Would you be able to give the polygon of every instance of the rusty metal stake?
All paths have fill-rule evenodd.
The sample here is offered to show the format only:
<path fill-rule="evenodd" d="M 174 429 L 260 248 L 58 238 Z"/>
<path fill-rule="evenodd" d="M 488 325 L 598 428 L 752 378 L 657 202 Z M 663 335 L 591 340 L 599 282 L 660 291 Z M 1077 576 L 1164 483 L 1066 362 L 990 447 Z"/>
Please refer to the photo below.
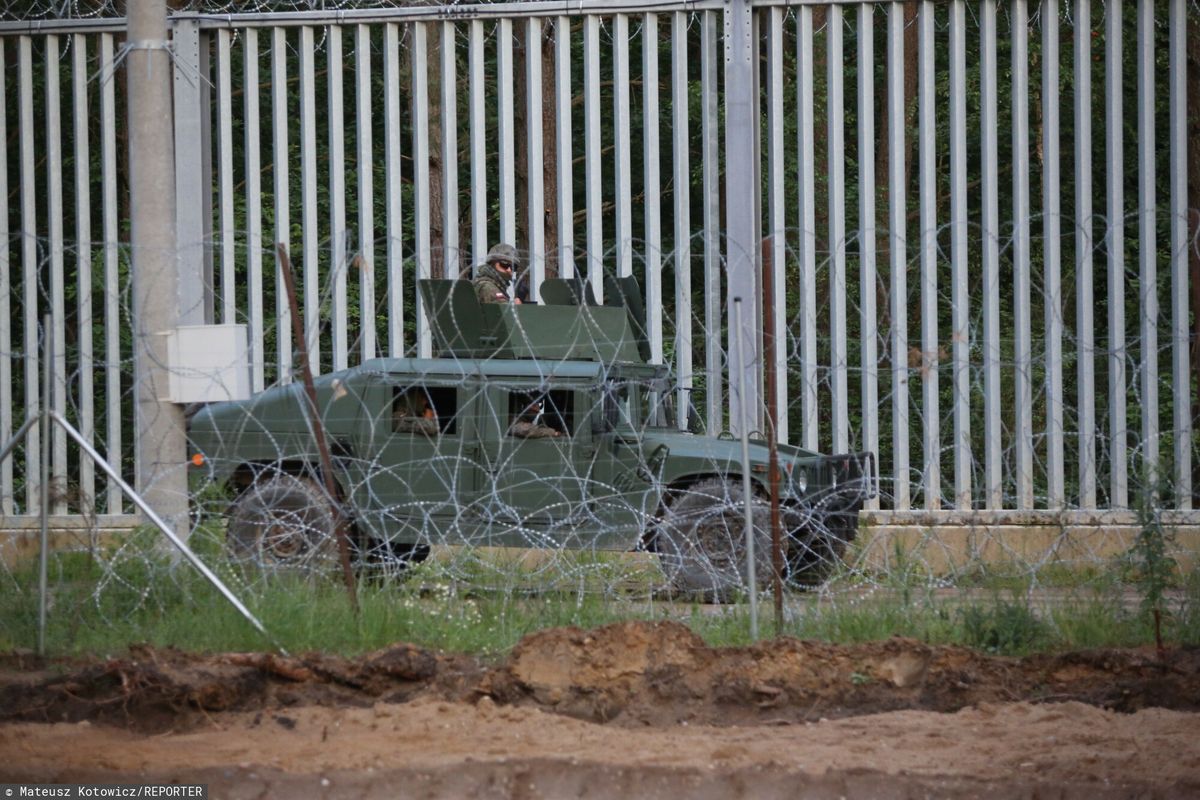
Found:
<path fill-rule="evenodd" d="M 783 630 L 783 550 L 779 491 L 778 438 L 778 408 L 776 362 L 776 346 L 774 311 L 774 298 L 775 292 L 771 237 L 763 239 L 763 284 L 764 288 L 763 311 L 763 333 L 768 447 L 769 455 L 768 476 L 770 500 L 774 610 L 776 636 L 781 635 Z"/>
<path fill-rule="evenodd" d="M 334 507 L 335 517 L 335 532 L 344 579 L 353 611 L 357 614 L 359 610 L 355 579 L 350 560 L 350 545 L 347 527 L 347 519 L 333 475 L 332 460 L 320 414 L 305 339 L 305 326 L 299 308 L 292 269 L 285 245 L 278 242 L 277 250 L 293 323 L 292 327 L 296 354 L 302 374 L 313 432 L 319 451 L 324 487 Z"/>

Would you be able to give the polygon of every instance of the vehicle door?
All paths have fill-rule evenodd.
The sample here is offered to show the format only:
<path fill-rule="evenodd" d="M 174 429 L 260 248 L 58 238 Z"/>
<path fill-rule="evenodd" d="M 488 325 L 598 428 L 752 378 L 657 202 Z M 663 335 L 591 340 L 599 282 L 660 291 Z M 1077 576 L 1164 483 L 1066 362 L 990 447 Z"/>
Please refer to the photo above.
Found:
<path fill-rule="evenodd" d="M 362 478 L 352 492 L 360 523 L 365 524 L 375 536 L 427 542 L 432 535 L 447 536 L 450 530 L 446 523 L 458 519 L 461 506 L 469 502 L 477 489 L 480 468 L 465 444 L 476 438 L 472 413 L 476 389 L 460 379 L 435 379 L 406 376 L 379 376 L 368 389 L 370 414 L 362 421 L 355 454 L 365 462 L 361 470 Z"/>
<path fill-rule="evenodd" d="M 578 437 L 582 421 L 576 407 L 575 393 L 571 388 L 530 385 L 509 385 L 489 388 L 487 408 L 482 416 L 488 428 L 484 441 L 486 473 L 479 491 L 480 509 L 490 524 L 492 534 L 507 543 L 522 546 L 559 544 L 579 520 L 585 495 L 586 465 L 581 468 Z"/>
<path fill-rule="evenodd" d="M 588 485 L 589 505 L 595 518 L 605 531 L 606 546 L 632 547 L 656 515 L 661 488 L 658 482 L 658 466 L 667 453 L 658 451 L 645 452 L 643 417 L 638 386 L 625 381 L 608 380 L 595 395 L 597 413 L 593 416 L 596 441 Z"/>

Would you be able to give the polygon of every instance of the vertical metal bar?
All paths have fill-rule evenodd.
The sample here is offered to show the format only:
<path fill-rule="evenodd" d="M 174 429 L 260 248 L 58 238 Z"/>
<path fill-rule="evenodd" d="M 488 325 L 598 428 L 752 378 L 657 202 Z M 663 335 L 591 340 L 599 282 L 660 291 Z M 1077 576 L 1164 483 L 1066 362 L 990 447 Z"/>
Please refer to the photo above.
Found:
<path fill-rule="evenodd" d="M 784 140 L 783 7 L 773 7 L 768 10 L 768 84 L 767 91 L 768 185 L 768 205 L 770 245 L 770 263 L 763 268 L 772 270 L 773 296 L 766 298 L 773 304 L 770 326 L 776 345 L 773 349 L 775 374 L 783 379 L 774 380 L 775 409 L 787 409 L 787 348 L 778 344 L 786 341 L 786 292 L 785 288 L 786 226 Z M 776 415 L 775 441 L 787 442 L 787 413 Z"/>
<path fill-rule="evenodd" d="M 907 264 L 905 223 L 906 205 L 904 186 L 905 169 L 904 92 L 904 10 L 901 2 L 893 2 L 889 10 L 888 33 L 888 57 L 889 237 L 890 243 L 892 354 L 893 469 L 894 477 L 893 508 L 906 511 L 910 505 L 909 446 L 909 408 L 907 324 L 908 305 L 906 277 Z"/>
<path fill-rule="evenodd" d="M 244 63 L 244 83 L 243 87 L 244 103 L 245 195 L 246 199 L 248 296 L 247 305 L 251 335 L 251 381 L 253 392 L 262 391 L 265 386 L 264 353 L 263 274 L 263 254 L 261 196 L 261 155 L 260 150 L 261 122 L 260 117 L 258 29 L 248 28 L 243 31 Z"/>
<path fill-rule="evenodd" d="M 121 364 L 120 334 L 121 330 L 120 313 L 117 169 L 115 106 L 114 44 L 112 34 L 105 33 L 100 35 L 100 66 L 101 174 L 103 205 L 102 234 L 104 249 L 105 390 L 104 394 L 106 429 L 105 459 L 111 471 L 119 472 L 122 463 Z M 122 497 L 119 483 L 110 477 L 106 485 L 106 509 L 109 514 L 119 514 L 122 510 Z"/>
<path fill-rule="evenodd" d="M 849 444 L 848 391 L 846 329 L 845 221 L 844 87 L 843 12 L 840 5 L 830 5 L 827 14 L 827 49 L 826 56 L 827 78 L 828 203 L 830 260 L 830 335 L 832 398 L 832 442 L 835 453 L 846 452 Z"/>
<path fill-rule="evenodd" d="M 748 0 L 732 0 L 724 9 L 725 31 L 725 88 L 726 230 L 727 276 L 729 297 L 758 298 L 757 279 L 761 231 L 759 213 L 760 185 L 758 171 L 759 97 L 756 79 L 758 57 L 753 12 Z M 730 421 L 741 427 L 745 420 L 760 418 L 759 370 L 761 363 L 757 345 L 761 328 L 752 305 L 749 319 L 729 333 L 731 340 L 740 337 L 750 344 L 753 357 L 738 364 L 743 392 L 731 396 Z"/>
<path fill-rule="evenodd" d="M 290 252 L 290 220 L 289 175 L 291 160 L 288 147 L 288 94 L 287 64 L 288 50 L 285 27 L 272 28 L 272 123 L 273 141 L 272 145 L 275 225 L 274 242 Z M 281 263 L 276 255 L 275 286 L 276 301 L 278 382 L 285 383 L 291 382 L 292 349 L 292 324 L 286 294 L 282 289 L 284 282 Z"/>
<path fill-rule="evenodd" d="M 416 228 L 416 268 L 418 280 L 431 278 L 431 210 L 429 186 L 429 137 L 427 108 L 428 100 L 428 50 L 427 43 L 428 29 L 426 23 L 418 22 L 412 26 L 413 104 L 412 124 L 413 134 L 414 185 L 414 221 Z M 416 302 L 417 350 L 419 357 L 429 357 L 433 351 L 429 323 L 421 302 Z"/>
<path fill-rule="evenodd" d="M 937 194 L 935 140 L 936 128 L 934 85 L 935 75 L 934 36 L 934 6 L 930 0 L 923 0 L 919 8 L 918 31 L 918 88 L 919 117 L 918 121 L 921 313 L 921 350 L 923 454 L 923 495 L 925 509 L 938 509 L 941 503 L 940 456 L 939 363 L 937 272 Z"/>
<path fill-rule="evenodd" d="M 964 0 L 952 0 L 950 7 L 950 88 L 949 95 L 950 115 L 951 257 L 952 311 L 951 329 L 953 373 L 954 471 L 955 508 L 967 511 L 972 508 L 972 470 L 970 400 L 970 314 L 968 240 L 967 183 L 968 166 L 966 144 L 967 65 L 966 60 L 966 5 Z"/>
<path fill-rule="evenodd" d="M 0 440 L 7 442 L 13 441 L 12 350 L 11 332 L 12 316 L 12 281 L 10 251 L 9 208 L 8 158 L 7 154 L 0 159 Z M 13 491 L 14 476 L 11 458 L 5 457 L 0 462 L 0 514 L 7 516 L 14 514 Z M 7 81 L 0 79 L 0 140 L 9 141 L 7 97 L 6 89 Z M 5 39 L 0 39 L 0 64 L 6 64 Z"/>
<path fill-rule="evenodd" d="M 313 28 L 308 25 L 300 28 L 300 111 L 302 228 L 301 234 L 304 304 L 305 339 L 308 350 L 308 360 L 315 375 L 320 373 L 319 313 L 320 301 L 320 286 L 318 252 L 318 221 L 317 172 L 314 46 Z"/>
<path fill-rule="evenodd" d="M 532 16 L 527 22 L 526 43 L 527 151 L 528 176 L 527 180 L 529 248 L 528 267 L 530 271 L 530 299 L 536 303 L 540 297 L 540 287 L 545 275 L 545 222 L 543 172 L 542 58 L 542 20 Z"/>
<path fill-rule="evenodd" d="M 330 247 L 329 275 L 332 285 L 332 367 L 335 372 L 348 367 L 348 325 L 346 277 L 347 265 L 345 198 L 345 154 L 343 120 L 344 116 L 343 89 L 343 42 L 341 26 L 332 25 L 328 28 L 326 46 L 327 68 L 328 157 L 329 171 Z"/>
<path fill-rule="evenodd" d="M 1028 47 L 1028 0 L 1013 0 L 1010 11 L 1012 47 L 1012 82 L 1013 212 L 1014 232 L 1013 245 L 1014 307 L 1014 459 L 1017 509 L 1028 509 L 1033 507 L 1032 382 L 1031 303 L 1030 261 L 1031 249 L 1030 231 L 1028 99 L 1028 73 L 1030 65 Z"/>
<path fill-rule="evenodd" d="M 1097 506 L 1096 469 L 1095 366 L 1095 336 L 1093 320 L 1093 260 L 1092 141 L 1091 108 L 1092 102 L 1091 5 L 1090 0 L 1076 0 L 1074 40 L 1074 81 L 1075 175 L 1076 315 L 1079 454 L 1080 508 L 1093 509 Z"/>
<path fill-rule="evenodd" d="M 457 104 L 458 100 L 457 79 L 456 23 L 447 20 L 441 24 L 441 158 L 443 181 L 443 250 L 444 278 L 457 279 L 460 271 L 460 258 L 458 212 L 458 175 Z M 531 179 L 534 174 L 534 164 L 540 164 L 540 155 L 538 161 L 529 160 Z M 540 141 L 540 126 L 536 131 Z M 540 172 L 537 172 L 540 188 Z"/>
<path fill-rule="evenodd" d="M 198 324 L 212 324 L 215 320 L 214 234 L 213 221 L 213 157 L 212 136 L 213 80 L 211 46 L 212 34 L 203 30 L 199 35 L 199 100 L 200 106 L 199 133 L 195 141 L 200 153 L 200 176 L 199 180 L 201 241 L 202 245 L 200 283 L 201 294 Z"/>
<path fill-rule="evenodd" d="M 602 188 L 600 102 L 599 16 L 589 15 L 584 18 L 584 75 L 585 91 L 584 104 L 585 126 L 585 183 L 587 230 L 587 278 L 598 301 L 603 299 L 603 269 Z"/>
<path fill-rule="evenodd" d="M 575 274 L 574 258 L 572 120 L 571 58 L 570 33 L 571 17 L 561 16 L 556 19 L 555 32 L 555 44 L 556 150 L 557 164 L 556 173 L 558 182 L 556 203 L 559 241 L 558 272 L 561 277 L 572 278 Z"/>
<path fill-rule="evenodd" d="M 982 8 L 981 34 L 982 39 L 981 112 L 983 179 L 982 237 L 983 351 L 984 378 L 985 502 L 988 509 L 1002 508 L 1003 503 L 1001 461 L 1000 389 L 999 278 L 999 246 L 997 106 L 996 0 L 984 0 Z"/>
<path fill-rule="evenodd" d="M 206 323 L 204 299 L 206 295 L 205 276 L 206 232 L 204 222 L 204 160 L 200 155 L 204 146 L 201 107 L 202 88 L 207 99 L 206 75 L 201 75 L 199 20 L 194 17 L 177 18 L 172 32 L 174 97 L 176 177 L 176 219 L 180 296 L 180 324 L 198 325 Z M 114 496 L 119 500 L 119 490 Z"/>
<path fill-rule="evenodd" d="M 513 42 L 512 19 L 507 17 L 499 20 L 496 27 L 498 54 L 498 112 L 499 144 L 500 238 L 505 242 L 516 245 L 515 158 L 513 80 Z"/>
<path fill-rule="evenodd" d="M 218 166 L 220 217 L 221 305 L 221 321 L 227 325 L 236 322 L 235 270 L 236 226 L 234 214 L 233 138 L 232 129 L 231 30 L 221 28 L 217 33 L 218 117 Z"/>
<path fill-rule="evenodd" d="M 400 98 L 401 84 L 399 63 L 399 27 L 397 23 L 386 23 L 384 29 L 384 86 L 387 252 L 388 355 L 399 358 L 405 352 L 404 333 L 403 273 L 403 215 L 402 202 L 403 180 L 401 156 L 401 105 Z"/>
<path fill-rule="evenodd" d="M 1174 483 L 1176 508 L 1188 509 L 1192 508 L 1191 453 L 1193 426 L 1190 409 L 1188 259 L 1187 80 L 1186 70 L 1187 58 L 1186 46 L 1187 12 L 1185 0 L 1171 0 L 1169 8 L 1170 218 L 1172 309 L 1171 314 L 1173 379 Z"/>
<path fill-rule="evenodd" d="M 38 356 L 39 350 L 38 323 L 37 315 L 39 307 L 38 276 L 40 269 L 37 232 L 37 206 L 34 141 L 32 39 L 28 36 L 21 36 L 18 41 L 21 211 L 21 225 L 23 276 L 23 297 L 22 301 L 25 393 L 25 415 L 27 419 L 38 414 L 40 409 Z M 41 449 L 39 441 L 40 429 L 30 429 L 26 450 L 25 475 L 40 474 L 39 455 Z M 31 510 L 38 509 L 38 488 L 34 481 L 26 481 L 26 507 Z"/>
<path fill-rule="evenodd" d="M 659 64 L 658 60 L 659 40 L 657 14 L 649 13 L 644 16 L 642 49 L 643 57 L 642 84 L 643 92 L 644 149 L 643 153 L 645 204 L 645 267 L 646 303 L 652 364 L 661 364 L 663 359 L 662 300 L 662 252 L 661 229 L 659 90 Z"/>
<path fill-rule="evenodd" d="M 1153 492 L 1159 473 L 1158 344 L 1157 331 L 1159 308 L 1157 289 L 1156 184 L 1155 152 L 1154 0 L 1137 0 L 1137 78 L 1139 193 L 1139 260 L 1141 335 L 1140 349 L 1142 469 L 1141 476 Z"/>
<path fill-rule="evenodd" d="M 1060 57 L 1058 0 L 1043 0 L 1041 13 L 1042 35 L 1043 215 L 1045 288 L 1046 372 L 1047 506 L 1053 510 L 1065 506 L 1063 375 L 1062 366 L 1063 315 L 1061 277 L 1061 212 L 1059 94 L 1058 89 Z"/>
<path fill-rule="evenodd" d="M 747 590 L 749 599 L 751 635 L 752 640 L 758 638 L 757 609 L 757 587 L 754 524 L 752 506 L 750 500 L 752 496 L 749 449 L 749 430 L 755 425 L 755 416 L 752 412 L 753 406 L 743 401 L 740 406 L 745 415 L 739 422 L 741 447 L 741 468 L 743 484 L 744 529 L 747 569 Z M 734 336 L 738 368 L 736 373 L 739 377 L 739 394 L 745 394 L 747 390 L 745 382 L 749 369 L 745 356 L 743 337 Z M 743 326 L 742 298 L 736 296 L 733 300 L 735 329 L 741 330 Z"/>
<path fill-rule="evenodd" d="M 87 35 L 77 34 L 72 37 L 73 132 L 74 141 L 77 307 L 79 368 L 78 379 L 78 414 L 81 434 L 90 444 L 94 444 L 94 367 L 92 307 L 92 259 L 90 146 L 89 133 Z M 80 461 L 78 502 L 83 506 L 91 505 L 95 489 L 94 463 L 85 458 Z M 7 303 L 7 268 L 0 289 Z M 0 239 L 0 247 L 7 253 L 7 237 Z M 0 179 L 0 191 L 4 186 L 4 181 Z M 0 348 L 7 355 L 7 348 Z"/>
<path fill-rule="evenodd" d="M 629 17 L 624 14 L 617 14 L 614 19 L 613 36 L 615 149 L 614 172 L 616 244 L 617 249 L 615 263 L 618 277 L 632 276 L 632 210 L 630 120 Z"/>
<path fill-rule="evenodd" d="M 374 193 L 373 178 L 374 166 L 371 55 L 371 28 L 367 25 L 357 25 L 355 51 L 357 169 L 358 197 L 358 230 L 359 320 L 360 358 L 364 361 L 375 357 L 377 353 L 376 335 Z M 447 165 L 447 175 L 454 167 Z"/>
<path fill-rule="evenodd" d="M 819 444 L 816 319 L 816 252 L 814 127 L 815 123 L 813 78 L 814 66 L 812 8 L 806 5 L 798 9 L 797 53 L 799 181 L 799 294 L 801 309 L 800 361 L 801 367 L 801 447 L 817 451 Z"/>
<path fill-rule="evenodd" d="M 483 263 L 488 249 L 488 204 L 486 180 L 487 169 L 486 152 L 486 121 L 484 67 L 484 28 L 482 19 L 474 19 L 470 21 L 469 64 L 471 171 L 472 264 L 478 265 Z"/>
<path fill-rule="evenodd" d="M 862 447 L 875 454 L 879 454 L 878 344 L 876 292 L 877 278 L 876 255 L 876 204 L 874 90 L 875 84 L 874 33 L 873 19 L 875 4 L 863 3 L 858 6 L 857 33 L 858 97 L 857 101 L 859 190 L 860 310 L 862 383 Z M 878 497 L 867 500 L 869 508 L 877 507 Z"/>
<path fill-rule="evenodd" d="M 48 245 L 49 249 L 49 289 L 53 322 L 53 348 L 44 348 L 44 356 L 53 360 L 54 391 L 52 408 L 61 414 L 66 412 L 65 280 L 63 218 L 61 99 L 59 57 L 59 36 L 50 34 L 45 41 L 46 72 L 45 77 L 46 105 L 46 128 L 44 140 L 46 151 Z M 57 429 L 53 433 L 53 481 L 65 489 L 67 460 L 65 433 Z M 67 512 L 62 492 L 54 492 L 52 512 L 58 514 Z"/>
<path fill-rule="evenodd" d="M 717 12 L 701 12 L 701 144 L 703 193 L 705 330 L 715 333 L 721 330 L 722 319 L 721 277 L 723 272 L 720 207 L 720 164 L 718 72 L 718 45 Z M 723 349 L 710 343 L 721 339 L 715 335 L 705 350 L 707 434 L 715 436 L 723 430 L 725 401 L 724 390 Z"/>
<path fill-rule="evenodd" d="M 1126 393 L 1126 346 L 1124 298 L 1124 188 L 1123 99 L 1122 0 L 1108 0 L 1106 7 L 1106 44 L 1105 67 L 1107 211 L 1108 221 L 1107 248 L 1109 387 L 1110 465 L 1110 508 L 1128 507 Z"/>
<path fill-rule="evenodd" d="M 679 390 L 676 405 L 677 423 L 682 429 L 687 427 L 687 410 L 693 378 L 692 362 L 691 263 L 690 174 L 689 143 L 688 53 L 687 40 L 688 14 L 677 10 L 672 17 L 672 147 L 674 215 L 675 327 L 676 380 Z"/>

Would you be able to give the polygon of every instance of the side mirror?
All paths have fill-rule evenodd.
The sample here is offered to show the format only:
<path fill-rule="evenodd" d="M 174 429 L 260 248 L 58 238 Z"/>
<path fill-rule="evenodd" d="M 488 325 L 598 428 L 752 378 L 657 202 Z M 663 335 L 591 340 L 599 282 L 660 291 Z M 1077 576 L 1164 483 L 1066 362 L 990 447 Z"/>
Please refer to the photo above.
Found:
<path fill-rule="evenodd" d="M 705 430 L 703 423 L 697 410 L 693 405 L 689 404 L 687 415 L 687 428 L 688 432 L 696 434 L 703 434 Z"/>

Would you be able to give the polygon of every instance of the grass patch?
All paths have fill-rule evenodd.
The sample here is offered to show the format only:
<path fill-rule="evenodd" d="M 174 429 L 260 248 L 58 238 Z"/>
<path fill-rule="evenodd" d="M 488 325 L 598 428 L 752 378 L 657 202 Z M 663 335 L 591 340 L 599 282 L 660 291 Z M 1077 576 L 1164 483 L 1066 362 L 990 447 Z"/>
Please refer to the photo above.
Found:
<path fill-rule="evenodd" d="M 264 624 L 275 642 L 265 640 L 187 563 L 172 563 L 152 533 L 140 532 L 97 553 L 59 553 L 52 561 L 47 649 L 54 654 L 115 655 L 138 641 L 192 651 L 264 650 L 276 643 L 291 652 L 317 650 L 354 656 L 399 641 L 489 658 L 501 656 L 525 635 L 543 628 L 571 625 L 588 628 L 618 621 L 672 619 L 684 622 L 712 646 L 749 644 L 749 612 L 745 602 L 720 608 L 662 601 L 649 592 L 653 577 L 603 553 L 532 563 L 488 560 L 473 552 L 447 561 L 430 560 L 402 581 L 384 577 L 359 583 L 360 614 L 354 616 L 343 587 L 335 581 L 247 576 L 223 562 L 215 536 L 193 535 L 192 544 Z M 784 635 L 840 643 L 873 641 L 900 635 L 935 644 L 958 644 L 1000 654 L 1153 644 L 1154 626 L 1125 585 L 1108 578 L 1042 595 L 1022 587 L 952 590 L 880 585 L 864 595 L 861 577 L 820 595 L 789 594 Z M 37 577 L 35 563 L 0 577 L 0 650 L 33 648 L 37 635 Z M 1164 601 L 1163 632 L 1168 645 L 1200 645 L 1200 577 L 1193 573 L 1182 578 Z M 771 605 L 764 597 L 759 623 L 765 636 L 774 632 Z"/>

